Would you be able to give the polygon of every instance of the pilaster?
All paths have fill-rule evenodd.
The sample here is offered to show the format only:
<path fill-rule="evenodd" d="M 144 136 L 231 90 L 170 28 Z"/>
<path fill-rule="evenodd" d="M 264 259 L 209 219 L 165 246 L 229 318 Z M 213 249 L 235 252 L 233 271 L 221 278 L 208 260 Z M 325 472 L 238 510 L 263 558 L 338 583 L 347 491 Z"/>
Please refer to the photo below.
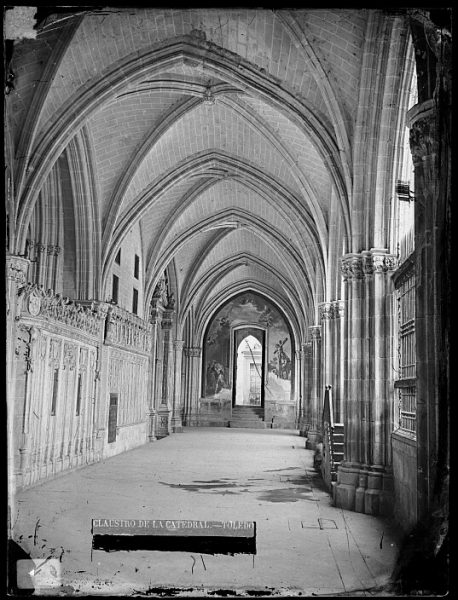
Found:
<path fill-rule="evenodd" d="M 170 435 L 171 431 L 171 417 L 173 397 L 173 351 L 171 333 L 173 322 L 172 320 L 173 310 L 165 308 L 163 312 L 161 327 L 163 331 L 162 377 L 160 403 L 157 409 L 157 422 L 156 435 L 158 439 Z"/>
<path fill-rule="evenodd" d="M 299 424 L 300 436 L 307 437 L 308 432 L 310 425 L 310 391 L 311 387 L 310 383 L 311 363 L 311 350 L 312 346 L 311 342 L 307 342 L 301 345 L 301 391 L 302 397 L 301 410 Z"/>
<path fill-rule="evenodd" d="M 172 430 L 175 433 L 183 431 L 182 424 L 181 388 L 182 362 L 184 344 L 184 340 L 175 340 L 173 344 L 175 357 L 174 364 L 174 383 L 173 404 L 171 424 Z"/>
<path fill-rule="evenodd" d="M 183 413 L 183 424 L 187 426 L 193 426 L 198 425 L 199 402 L 200 392 L 200 385 L 201 354 L 202 348 L 193 346 L 184 348 L 184 354 L 187 365 L 186 374 L 187 374 L 186 385 L 186 392 L 184 400 Z"/>
<path fill-rule="evenodd" d="M 6 255 L 6 262 L 6 356 L 7 378 L 7 409 L 8 463 L 9 483 L 10 491 L 13 492 L 16 484 L 14 480 L 15 476 L 14 457 L 14 413 L 17 402 L 15 401 L 16 383 L 17 356 L 16 351 L 17 334 L 18 300 L 18 289 L 26 283 L 30 261 L 23 257 L 12 255 Z"/>
<path fill-rule="evenodd" d="M 307 437 L 306 447 L 309 449 L 315 449 L 317 444 L 321 441 L 321 412 L 320 408 L 321 402 L 320 392 L 321 388 L 321 325 L 315 325 L 308 328 L 311 340 L 311 378 L 310 401 L 310 426 Z"/>
<path fill-rule="evenodd" d="M 151 311 L 150 322 L 152 326 L 152 339 L 150 361 L 150 374 L 148 392 L 148 412 L 147 410 L 148 425 L 147 429 L 148 433 L 148 440 L 152 442 L 157 440 L 156 434 L 157 424 L 157 416 L 156 389 L 157 385 L 156 374 L 157 352 L 158 340 L 158 330 L 160 329 L 162 318 L 162 308 L 153 305 Z"/>

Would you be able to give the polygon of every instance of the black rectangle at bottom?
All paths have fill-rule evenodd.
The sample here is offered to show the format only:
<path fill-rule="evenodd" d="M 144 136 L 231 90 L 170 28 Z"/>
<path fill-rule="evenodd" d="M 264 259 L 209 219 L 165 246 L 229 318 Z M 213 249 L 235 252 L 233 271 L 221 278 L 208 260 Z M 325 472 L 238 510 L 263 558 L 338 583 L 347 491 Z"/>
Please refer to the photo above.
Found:
<path fill-rule="evenodd" d="M 227 537 L 205 536 L 170 536 L 120 535 L 105 535 L 95 534 L 93 537 L 92 546 L 94 550 L 115 551 L 122 551 L 143 550 L 171 552 L 175 551 L 211 554 L 224 554 L 228 555 L 239 554 L 256 554 L 256 538 Z"/>

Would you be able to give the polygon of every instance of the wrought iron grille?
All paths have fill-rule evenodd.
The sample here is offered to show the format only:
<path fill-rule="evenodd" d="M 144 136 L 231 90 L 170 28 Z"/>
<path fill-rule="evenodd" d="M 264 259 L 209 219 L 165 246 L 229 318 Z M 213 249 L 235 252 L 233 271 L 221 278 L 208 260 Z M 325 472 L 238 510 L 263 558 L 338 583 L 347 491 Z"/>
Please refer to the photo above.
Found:
<path fill-rule="evenodd" d="M 398 416 L 397 420 L 399 429 L 415 434 L 416 430 L 416 389 L 415 385 L 416 369 L 415 328 L 415 275 L 413 271 L 400 285 L 397 290 L 398 312 L 398 348 L 399 370 L 399 380 L 395 383 L 398 390 Z"/>

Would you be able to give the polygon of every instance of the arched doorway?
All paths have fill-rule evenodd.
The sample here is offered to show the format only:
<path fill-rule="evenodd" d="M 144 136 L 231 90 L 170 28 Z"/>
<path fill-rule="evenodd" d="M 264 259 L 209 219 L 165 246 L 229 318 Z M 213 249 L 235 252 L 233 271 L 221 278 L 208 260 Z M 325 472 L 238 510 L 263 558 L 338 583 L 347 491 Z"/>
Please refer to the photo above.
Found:
<path fill-rule="evenodd" d="M 199 421 L 211 425 L 228 423 L 235 414 L 254 413 L 268 423 L 275 422 L 275 427 L 294 428 L 296 422 L 297 404 L 294 385 L 295 373 L 294 367 L 295 345 L 289 322 L 280 309 L 268 299 L 252 290 L 235 296 L 222 305 L 209 320 L 203 338 L 202 385 L 202 395 L 199 401 Z M 240 362 L 237 369 L 238 351 L 243 340 L 251 335 L 256 341 L 241 346 L 245 353 L 244 366 L 245 372 L 252 374 L 243 376 L 245 380 L 251 379 L 252 393 L 248 392 L 248 396 L 240 396 L 240 384 L 243 368 Z M 261 362 L 256 355 L 261 349 Z M 251 350 L 255 356 L 251 356 Z"/>
<path fill-rule="evenodd" d="M 234 332 L 234 387 L 234 397 L 233 402 L 234 406 L 240 405 L 257 406 L 263 406 L 264 394 L 264 344 L 265 332 L 260 330 L 256 337 L 252 334 L 250 329 L 244 328 Z"/>

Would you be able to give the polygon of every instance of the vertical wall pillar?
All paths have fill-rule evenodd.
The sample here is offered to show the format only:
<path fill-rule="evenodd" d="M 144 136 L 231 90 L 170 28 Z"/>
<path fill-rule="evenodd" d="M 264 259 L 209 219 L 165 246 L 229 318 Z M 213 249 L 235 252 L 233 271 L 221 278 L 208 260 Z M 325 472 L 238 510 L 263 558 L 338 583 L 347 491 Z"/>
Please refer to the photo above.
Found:
<path fill-rule="evenodd" d="M 337 484 L 334 489 L 334 497 L 336 505 L 355 511 L 356 489 L 364 486 L 364 478 L 360 482 L 360 469 L 361 465 L 360 448 L 361 403 L 362 399 L 361 389 L 362 369 L 361 337 L 362 333 L 362 282 L 363 276 L 361 255 L 355 254 L 347 254 L 342 259 L 342 269 L 344 280 L 346 284 L 347 306 L 346 316 L 347 334 L 347 361 L 344 407 L 345 419 L 345 435 L 344 458 L 339 468 Z"/>
<path fill-rule="evenodd" d="M 307 342 L 301 345 L 301 352 L 302 358 L 301 362 L 302 374 L 301 380 L 302 386 L 302 413 L 300 425 L 300 436 L 307 437 L 310 426 L 310 402 L 311 380 L 311 354 L 312 342 Z"/>
<path fill-rule="evenodd" d="M 321 373 L 322 371 L 323 384 L 324 386 L 331 385 L 333 380 L 333 351 L 332 336 L 331 332 L 332 328 L 332 320 L 333 316 L 332 311 L 332 304 L 329 302 L 322 302 L 318 307 L 321 324 L 321 330 L 322 366 Z"/>
<path fill-rule="evenodd" d="M 386 448 L 387 430 L 391 424 L 391 406 L 392 398 L 390 393 L 392 332 L 390 301 L 391 287 L 389 272 L 397 266 L 396 258 L 385 249 L 373 249 L 357 254 L 345 255 L 342 259 L 342 270 L 347 289 L 348 367 L 345 384 L 345 442 L 344 459 L 338 471 L 338 480 L 334 492 L 334 500 L 337 506 L 369 514 L 389 514 L 392 506 L 392 479 L 388 453 Z"/>
<path fill-rule="evenodd" d="M 390 383 L 393 377 L 391 366 L 394 359 L 392 355 L 393 317 L 391 307 L 393 288 L 391 274 L 397 265 L 397 258 L 383 249 L 371 249 L 365 265 L 366 282 L 370 313 L 367 318 L 370 362 L 368 399 L 369 405 L 369 428 L 367 460 L 368 465 L 367 488 L 365 492 L 364 509 L 365 514 L 391 514 L 393 502 L 393 484 L 390 455 L 386 446 L 387 432 L 391 427 L 391 411 L 392 395 Z"/>
<path fill-rule="evenodd" d="M 156 436 L 159 438 L 165 437 L 171 433 L 170 417 L 171 413 L 173 398 L 173 349 L 171 335 L 173 310 L 169 309 L 164 309 L 162 320 L 163 340 L 162 382 L 161 387 L 160 403 L 157 409 L 157 425 Z"/>
<path fill-rule="evenodd" d="M 321 386 L 321 326 L 317 325 L 309 327 L 311 339 L 311 378 L 310 401 L 310 428 L 308 432 L 308 437 L 306 447 L 309 449 L 315 449 L 317 444 L 321 441 Z"/>
<path fill-rule="evenodd" d="M 186 426 L 193 426 L 198 425 L 199 402 L 200 394 L 200 385 L 201 355 L 202 347 L 188 347 L 184 349 L 187 364 L 186 377 L 186 393 L 184 401 L 183 419 Z"/>
<path fill-rule="evenodd" d="M 173 433 L 182 432 L 182 420 L 181 416 L 182 412 L 181 399 L 181 392 L 182 386 L 181 382 L 182 368 L 182 362 L 184 342 L 183 340 L 175 340 L 173 345 L 174 347 L 175 358 L 174 363 L 174 382 L 173 403 L 171 425 Z"/>
<path fill-rule="evenodd" d="M 13 255 L 6 255 L 6 262 L 6 337 L 7 394 L 8 473 L 9 475 L 9 490 L 12 494 L 16 486 L 14 460 L 15 460 L 14 443 L 14 425 L 15 421 L 14 416 L 16 403 L 15 398 L 18 387 L 16 379 L 17 367 L 15 358 L 16 354 L 17 330 L 17 324 L 16 319 L 19 309 L 17 299 L 19 288 L 26 283 L 28 274 L 29 262 L 26 258 Z M 10 499 L 14 496 L 9 495 Z"/>
<path fill-rule="evenodd" d="M 148 425 L 147 429 L 148 435 L 148 440 L 152 442 L 157 440 L 156 434 L 157 424 L 157 397 L 156 393 L 157 383 L 156 372 L 158 337 L 158 331 L 161 325 L 162 317 L 162 309 L 153 305 L 150 322 L 152 326 L 152 339 L 150 361 L 150 374 L 148 392 Z"/>
<path fill-rule="evenodd" d="M 331 303 L 331 318 L 332 355 L 331 358 L 333 365 L 333 380 L 332 384 L 333 395 L 332 393 L 334 412 L 334 419 L 337 424 L 343 422 L 343 416 L 342 403 L 344 390 L 343 363 L 344 352 L 343 322 L 345 302 L 341 300 L 336 300 Z"/>

